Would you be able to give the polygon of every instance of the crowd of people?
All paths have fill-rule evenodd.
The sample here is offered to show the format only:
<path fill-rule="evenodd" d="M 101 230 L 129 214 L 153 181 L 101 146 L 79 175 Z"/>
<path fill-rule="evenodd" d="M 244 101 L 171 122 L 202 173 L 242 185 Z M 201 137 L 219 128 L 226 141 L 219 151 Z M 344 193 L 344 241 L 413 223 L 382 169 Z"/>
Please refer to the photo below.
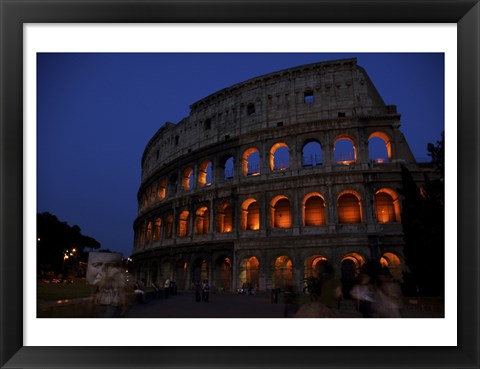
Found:
<path fill-rule="evenodd" d="M 310 277 L 304 291 L 311 295 L 312 302 L 300 306 L 291 291 L 285 291 L 285 317 L 337 317 L 343 300 L 353 300 L 357 311 L 365 318 L 397 318 L 401 317 L 400 311 L 403 305 L 403 295 L 399 284 L 392 276 L 389 269 L 373 262 L 368 262 L 361 270 L 351 288 L 345 288 L 340 279 L 336 278 L 333 267 L 329 264 L 322 265 L 316 277 Z"/>
<path fill-rule="evenodd" d="M 353 286 L 342 286 L 342 281 L 336 277 L 333 267 L 329 264 L 322 265 L 315 277 L 309 277 L 306 281 L 307 285 L 303 291 L 310 295 L 312 301 L 308 303 L 301 303 L 301 299 L 293 286 L 287 286 L 282 289 L 277 287 L 272 289 L 272 302 L 277 304 L 281 300 L 284 304 L 284 317 L 336 317 L 341 307 L 342 300 L 352 300 L 361 316 L 366 318 L 383 317 L 396 318 L 401 317 L 400 311 L 402 307 L 403 297 L 399 282 L 395 281 L 387 268 L 382 268 L 379 264 L 366 263 L 358 275 Z M 157 299 L 162 297 L 168 299 L 177 294 L 177 283 L 168 278 L 159 283 L 152 281 L 147 291 L 145 278 L 134 282 L 133 289 L 126 281 L 126 276 L 115 255 L 100 254 L 90 256 L 90 264 L 87 273 L 87 281 L 95 287 L 92 300 L 96 309 L 96 317 L 119 317 L 124 316 L 128 305 L 129 297 L 134 296 L 139 303 L 146 303 L 149 298 Z M 208 279 L 194 281 L 191 286 L 195 301 L 208 303 L 210 299 L 210 291 L 211 287 Z M 253 285 L 244 285 L 240 292 L 249 295 L 254 295 Z"/>

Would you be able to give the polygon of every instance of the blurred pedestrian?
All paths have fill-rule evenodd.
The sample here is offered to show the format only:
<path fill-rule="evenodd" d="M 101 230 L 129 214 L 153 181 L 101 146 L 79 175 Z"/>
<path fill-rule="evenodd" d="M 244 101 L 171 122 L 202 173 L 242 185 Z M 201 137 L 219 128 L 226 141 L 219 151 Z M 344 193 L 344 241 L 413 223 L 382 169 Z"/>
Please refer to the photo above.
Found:
<path fill-rule="evenodd" d="M 134 285 L 134 295 L 139 299 L 141 303 L 146 303 L 146 294 L 143 283 L 141 281 L 137 281 Z"/>
<path fill-rule="evenodd" d="M 151 286 L 154 290 L 155 298 L 157 298 L 157 300 L 160 296 L 160 288 L 155 281 L 152 281 Z"/>
<path fill-rule="evenodd" d="M 376 300 L 374 308 L 379 317 L 393 318 L 397 318 L 401 317 L 400 313 L 400 309 L 403 305 L 403 296 L 399 284 L 395 281 L 387 268 L 385 268 L 379 278 L 379 285 L 376 290 Z"/>
<path fill-rule="evenodd" d="M 210 287 L 208 280 L 204 280 L 202 288 L 202 301 L 207 302 L 208 302 L 209 299 Z"/>
<path fill-rule="evenodd" d="M 164 283 L 164 294 L 166 299 L 170 298 L 169 297 L 170 287 L 170 282 L 169 278 L 167 278 Z"/>
<path fill-rule="evenodd" d="M 354 285 L 350 293 L 352 297 L 356 300 L 357 304 L 357 310 L 361 313 L 363 317 L 368 318 L 374 317 L 375 289 L 376 288 L 372 285 L 370 276 L 365 273 L 360 273 L 358 280 L 358 284 Z"/>

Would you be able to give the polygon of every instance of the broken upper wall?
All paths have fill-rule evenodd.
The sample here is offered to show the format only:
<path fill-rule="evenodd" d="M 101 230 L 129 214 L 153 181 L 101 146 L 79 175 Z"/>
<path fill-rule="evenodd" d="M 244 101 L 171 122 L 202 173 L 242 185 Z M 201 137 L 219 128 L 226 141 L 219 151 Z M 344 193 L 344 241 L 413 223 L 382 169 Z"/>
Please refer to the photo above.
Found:
<path fill-rule="evenodd" d="M 237 138 L 241 135 L 274 127 L 292 125 L 315 121 L 334 120 L 339 118 L 357 120 L 363 117 L 382 116 L 396 116 L 396 106 L 386 106 L 364 69 L 357 65 L 357 60 L 353 58 L 310 64 L 291 68 L 257 77 L 221 90 L 192 104 L 189 116 L 177 124 L 168 123 L 160 129 L 149 142 L 142 158 L 142 172 L 144 178 L 160 167 L 165 163 L 189 154 L 200 148 Z"/>

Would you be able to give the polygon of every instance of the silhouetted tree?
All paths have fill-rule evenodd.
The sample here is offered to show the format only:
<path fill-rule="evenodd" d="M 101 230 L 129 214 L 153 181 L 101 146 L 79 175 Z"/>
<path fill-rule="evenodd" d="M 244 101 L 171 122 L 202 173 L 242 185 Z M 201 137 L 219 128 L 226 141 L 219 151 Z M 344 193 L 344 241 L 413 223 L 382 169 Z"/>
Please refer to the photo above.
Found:
<path fill-rule="evenodd" d="M 77 261 L 86 261 L 87 255 L 84 248 L 100 249 L 100 243 L 91 237 L 82 235 L 80 227 L 76 225 L 70 226 L 65 222 L 60 221 L 56 216 L 48 212 L 42 213 L 37 213 L 37 258 L 38 272 L 45 271 L 52 271 L 56 274 L 64 272 L 65 265 L 65 261 L 64 257 L 67 251 L 71 252 L 74 248 L 76 250 L 74 256 Z"/>
<path fill-rule="evenodd" d="M 444 153 L 443 132 L 442 138 L 436 145 L 428 144 L 427 149 L 434 165 L 436 175 L 434 180 L 425 175 L 425 181 L 421 187 L 417 186 L 410 172 L 406 167 L 402 166 L 402 188 L 398 191 L 403 195 L 402 208 L 402 222 L 405 246 L 404 251 L 406 262 L 408 269 L 404 279 L 405 292 L 409 294 L 417 290 L 421 295 L 430 296 L 444 296 L 444 254 L 445 246 L 444 231 L 445 227 L 444 220 Z"/>

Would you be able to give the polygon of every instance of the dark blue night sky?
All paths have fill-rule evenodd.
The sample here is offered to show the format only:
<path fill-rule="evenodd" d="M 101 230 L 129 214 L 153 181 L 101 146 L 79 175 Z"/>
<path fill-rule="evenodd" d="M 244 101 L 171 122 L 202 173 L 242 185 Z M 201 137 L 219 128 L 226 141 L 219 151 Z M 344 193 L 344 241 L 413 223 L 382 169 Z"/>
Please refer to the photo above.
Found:
<path fill-rule="evenodd" d="M 371 53 L 341 54 L 261 53 L 208 53 L 202 54 L 178 53 L 139 54 L 49 53 L 37 55 L 37 211 L 54 213 L 60 220 L 80 226 L 83 234 L 96 238 L 104 249 L 123 252 L 125 257 L 130 255 L 133 243 L 133 224 L 137 210 L 136 198 L 141 172 L 140 162 L 145 145 L 162 124 L 167 121 L 176 123 L 189 114 L 189 106 L 196 101 L 223 88 L 263 74 L 308 63 L 345 58 L 356 57 L 360 66 L 364 67 L 387 105 L 395 105 L 402 116 L 402 130 L 417 160 L 428 161 L 427 144 L 439 140 L 444 129 L 444 55 L 432 53 L 401 53 L 383 54 Z"/>

